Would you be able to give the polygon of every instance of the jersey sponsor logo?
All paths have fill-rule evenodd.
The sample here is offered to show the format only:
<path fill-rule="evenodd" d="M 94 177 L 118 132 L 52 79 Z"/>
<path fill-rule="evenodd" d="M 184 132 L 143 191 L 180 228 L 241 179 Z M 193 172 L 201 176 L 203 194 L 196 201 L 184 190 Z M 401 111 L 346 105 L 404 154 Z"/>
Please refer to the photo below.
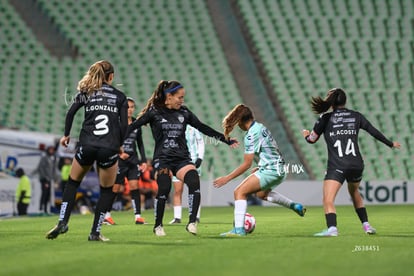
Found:
<path fill-rule="evenodd" d="M 100 98 L 98 98 L 94 97 L 96 98 L 91 98 L 90 97 L 89 102 L 99 102 L 103 101 L 103 98 L 98 97 Z"/>
<path fill-rule="evenodd" d="M 354 118 L 344 118 L 343 121 L 343 123 L 353 123 L 357 120 Z"/>
<path fill-rule="evenodd" d="M 355 123 L 348 123 L 347 126 L 348 129 L 355 129 Z"/>
<path fill-rule="evenodd" d="M 112 87 L 104 85 L 104 86 L 101 87 L 101 90 L 112 91 L 114 90 Z M 116 95 L 109 94 L 111 95 L 116 97 Z"/>
<path fill-rule="evenodd" d="M 117 99 L 117 95 L 110 93 L 101 93 L 101 96 L 108 98 Z"/>
<path fill-rule="evenodd" d="M 343 118 L 342 117 L 336 118 L 338 117 L 331 117 L 331 121 L 335 124 L 342 122 Z"/>
<path fill-rule="evenodd" d="M 162 127 L 163 130 L 168 130 L 172 129 L 177 130 L 181 130 L 183 129 L 183 125 L 181 124 L 174 124 L 168 123 L 170 124 L 163 124 Z"/>
<path fill-rule="evenodd" d="M 337 113 L 333 113 L 334 116 L 339 117 L 348 116 L 352 114 L 349 112 L 339 112 Z"/>
<path fill-rule="evenodd" d="M 253 149 L 253 145 L 249 145 L 245 147 L 245 151 L 248 152 L 253 152 L 254 148 Z"/>
<path fill-rule="evenodd" d="M 166 139 L 164 142 L 164 146 L 162 147 L 167 148 L 177 148 L 179 147 L 177 143 L 176 143 L 174 139 Z"/>
<path fill-rule="evenodd" d="M 108 99 L 107 102 L 109 105 L 116 105 L 116 99 Z"/>

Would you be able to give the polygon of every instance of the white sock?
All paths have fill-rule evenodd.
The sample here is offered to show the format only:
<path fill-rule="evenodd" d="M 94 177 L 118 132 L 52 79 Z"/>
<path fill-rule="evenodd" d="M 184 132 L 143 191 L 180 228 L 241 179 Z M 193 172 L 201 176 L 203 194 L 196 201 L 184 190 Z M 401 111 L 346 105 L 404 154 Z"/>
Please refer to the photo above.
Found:
<path fill-rule="evenodd" d="M 135 214 L 135 219 L 140 218 L 142 216 L 139 214 Z"/>
<path fill-rule="evenodd" d="M 234 218 L 235 228 L 239 228 L 244 227 L 244 219 L 247 208 L 247 200 L 235 200 L 234 209 Z"/>
<path fill-rule="evenodd" d="M 175 206 L 173 207 L 174 211 L 174 218 L 181 219 L 182 217 L 182 207 L 181 205 L 179 206 Z"/>
<path fill-rule="evenodd" d="M 200 219 L 201 205 L 200 205 L 198 209 L 198 211 L 196 217 L 198 219 Z"/>
<path fill-rule="evenodd" d="M 111 213 L 110 212 L 106 212 L 104 219 L 105 218 L 106 219 L 111 217 Z"/>
<path fill-rule="evenodd" d="M 271 191 L 268 195 L 266 200 L 270 202 L 278 204 L 283 206 L 287 208 L 290 208 L 290 206 L 293 202 L 292 200 L 277 192 L 273 191 Z"/>

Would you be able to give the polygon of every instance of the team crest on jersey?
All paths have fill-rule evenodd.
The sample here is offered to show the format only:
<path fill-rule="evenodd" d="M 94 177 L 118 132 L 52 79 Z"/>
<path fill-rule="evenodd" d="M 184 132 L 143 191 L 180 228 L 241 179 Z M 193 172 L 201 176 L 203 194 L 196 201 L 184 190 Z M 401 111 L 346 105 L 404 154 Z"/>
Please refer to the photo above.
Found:
<path fill-rule="evenodd" d="M 267 137 L 269 135 L 269 131 L 267 129 L 263 129 L 262 131 L 262 135 L 263 137 Z"/>
<path fill-rule="evenodd" d="M 333 116 L 331 118 L 332 123 L 335 124 L 339 123 L 343 121 L 343 118 L 341 117 L 338 118 Z"/>
<path fill-rule="evenodd" d="M 181 114 L 179 117 L 178 115 L 178 119 L 180 123 L 183 123 L 184 122 L 184 118 Z"/>

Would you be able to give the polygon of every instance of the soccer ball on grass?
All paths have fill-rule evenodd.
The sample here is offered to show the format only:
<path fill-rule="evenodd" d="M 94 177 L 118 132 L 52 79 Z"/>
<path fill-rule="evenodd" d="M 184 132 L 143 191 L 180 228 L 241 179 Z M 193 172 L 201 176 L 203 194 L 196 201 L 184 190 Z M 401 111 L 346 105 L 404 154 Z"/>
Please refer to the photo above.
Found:
<path fill-rule="evenodd" d="M 245 215 L 245 219 L 244 224 L 245 232 L 248 234 L 253 232 L 256 226 L 256 221 L 254 216 L 249 213 L 246 213 Z"/>

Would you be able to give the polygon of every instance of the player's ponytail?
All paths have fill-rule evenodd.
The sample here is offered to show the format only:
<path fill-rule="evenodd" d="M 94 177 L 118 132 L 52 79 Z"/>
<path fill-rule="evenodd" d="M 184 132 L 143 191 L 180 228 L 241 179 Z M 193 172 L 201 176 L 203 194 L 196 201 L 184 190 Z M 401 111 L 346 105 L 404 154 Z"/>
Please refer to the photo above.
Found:
<path fill-rule="evenodd" d="M 253 120 L 254 118 L 253 114 L 249 107 L 243 104 L 238 104 L 225 116 L 222 122 L 222 126 L 224 130 L 224 136 L 228 139 L 231 132 L 237 124 L 243 124 L 250 120 Z"/>
<path fill-rule="evenodd" d="M 344 90 L 340 88 L 335 88 L 330 90 L 329 89 L 327 97 L 323 100 L 320 96 L 316 97 L 312 97 L 311 103 L 314 113 L 319 114 L 323 113 L 327 111 L 331 108 L 336 109 L 337 107 L 344 106 L 346 103 L 346 95 Z"/>
<path fill-rule="evenodd" d="M 80 81 L 79 81 L 77 89 L 81 92 L 86 93 L 89 95 L 95 91 L 100 90 L 102 86 L 109 78 L 110 74 L 114 73 L 114 69 L 111 63 L 105 60 L 102 60 L 92 64 L 86 73 Z"/>
<path fill-rule="evenodd" d="M 156 88 L 151 96 L 148 100 L 146 105 L 141 111 L 138 116 L 139 117 L 140 117 L 149 110 L 150 107 L 153 106 L 159 108 L 165 107 L 166 95 L 170 93 L 171 94 L 175 94 L 178 90 L 178 89 L 184 87 L 177 81 L 171 81 L 161 80 L 158 84 Z"/>

